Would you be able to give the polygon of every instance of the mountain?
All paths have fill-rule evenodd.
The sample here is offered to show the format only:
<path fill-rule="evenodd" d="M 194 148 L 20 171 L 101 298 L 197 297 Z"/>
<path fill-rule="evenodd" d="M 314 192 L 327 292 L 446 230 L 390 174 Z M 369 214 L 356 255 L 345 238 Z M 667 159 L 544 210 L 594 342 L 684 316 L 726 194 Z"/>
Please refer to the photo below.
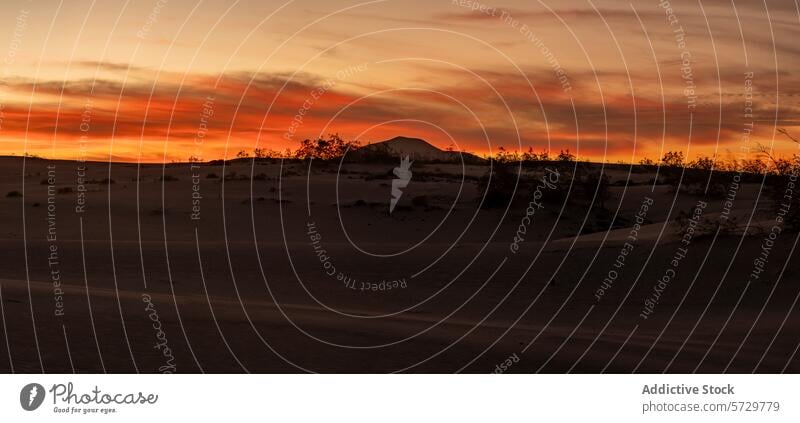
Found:
<path fill-rule="evenodd" d="M 460 162 L 463 157 L 464 162 L 473 163 L 482 161 L 482 159 L 470 153 L 441 150 L 422 139 L 402 136 L 398 136 L 391 139 L 375 143 L 369 144 L 358 149 L 354 153 L 358 158 L 359 154 L 363 159 L 386 159 L 393 160 L 400 157 L 409 156 L 411 160 L 419 161 Z"/>

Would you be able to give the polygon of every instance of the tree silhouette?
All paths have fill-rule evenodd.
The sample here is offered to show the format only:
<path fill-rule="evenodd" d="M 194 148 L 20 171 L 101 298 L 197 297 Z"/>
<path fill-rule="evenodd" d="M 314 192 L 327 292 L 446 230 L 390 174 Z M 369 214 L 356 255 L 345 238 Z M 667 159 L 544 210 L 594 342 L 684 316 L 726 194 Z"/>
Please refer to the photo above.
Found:
<path fill-rule="evenodd" d="M 345 141 L 337 134 L 331 134 L 327 139 L 321 138 L 314 140 L 305 139 L 301 142 L 300 146 L 293 154 L 295 158 L 302 159 L 312 159 L 328 160 L 342 157 L 348 150 L 357 148 L 360 144 L 356 141 Z"/>
<path fill-rule="evenodd" d="M 664 154 L 661 161 L 663 165 L 670 167 L 683 167 L 684 163 L 684 152 L 677 152 L 669 151 Z"/>

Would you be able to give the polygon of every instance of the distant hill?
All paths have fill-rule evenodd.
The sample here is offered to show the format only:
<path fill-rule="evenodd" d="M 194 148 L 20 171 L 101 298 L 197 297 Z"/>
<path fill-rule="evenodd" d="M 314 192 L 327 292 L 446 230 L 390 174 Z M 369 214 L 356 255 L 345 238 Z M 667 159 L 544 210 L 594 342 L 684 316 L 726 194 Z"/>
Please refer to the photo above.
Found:
<path fill-rule="evenodd" d="M 463 159 L 466 163 L 472 163 L 485 161 L 483 159 L 470 153 L 442 150 L 422 139 L 400 136 L 391 139 L 366 145 L 352 152 L 352 158 L 357 159 L 379 159 L 394 160 L 400 157 L 409 156 L 411 160 L 433 162 L 459 162 Z"/>

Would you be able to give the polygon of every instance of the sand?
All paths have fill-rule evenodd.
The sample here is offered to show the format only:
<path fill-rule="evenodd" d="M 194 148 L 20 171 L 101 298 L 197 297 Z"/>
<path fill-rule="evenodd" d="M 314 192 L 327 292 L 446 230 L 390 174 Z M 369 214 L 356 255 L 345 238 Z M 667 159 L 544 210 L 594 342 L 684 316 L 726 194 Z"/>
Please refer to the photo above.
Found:
<path fill-rule="evenodd" d="M 78 182 L 78 162 L 1 158 L 0 193 L 19 191 L 21 196 L 3 196 L 0 237 L 4 257 L 0 264 L 3 323 L 0 342 L 1 372 L 460 372 L 489 373 L 515 353 L 519 359 L 506 372 L 796 372 L 798 268 L 794 253 L 797 234 L 786 232 L 778 236 L 759 281 L 747 283 L 775 215 L 757 184 L 745 184 L 738 193 L 733 210 L 742 231 L 694 237 L 677 269 L 669 262 L 682 245 L 674 218 L 678 211 L 689 211 L 701 197 L 675 192 L 668 185 L 647 183 L 655 176 L 640 169 L 630 179 L 624 166 L 609 170 L 612 185 L 606 207 L 621 222 L 609 231 L 585 229 L 596 213 L 584 205 L 546 200 L 532 217 L 516 254 L 509 249 L 525 216 L 527 189 L 509 209 L 479 209 L 479 180 L 488 167 L 480 164 L 414 163 L 412 178 L 393 213 L 389 213 L 392 169 L 400 163 L 238 162 L 233 163 L 150 165 L 90 163 L 85 185 Z M 623 267 L 613 267 L 644 198 L 654 200 Z M 660 278 L 672 267 L 677 271 L 646 319 L 640 315 Z M 704 217 L 719 219 L 723 199 L 708 197 Z M 545 163 L 524 167 L 527 182 L 541 176 Z M 48 170 L 55 171 L 54 204 L 48 211 Z M 618 276 L 598 300 L 597 289 L 615 268 Z M 82 213 L 75 210 L 84 186 L 86 203 Z M 627 178 L 637 182 L 624 187 L 613 183 Z M 754 230 L 743 232 L 748 220 Z"/>

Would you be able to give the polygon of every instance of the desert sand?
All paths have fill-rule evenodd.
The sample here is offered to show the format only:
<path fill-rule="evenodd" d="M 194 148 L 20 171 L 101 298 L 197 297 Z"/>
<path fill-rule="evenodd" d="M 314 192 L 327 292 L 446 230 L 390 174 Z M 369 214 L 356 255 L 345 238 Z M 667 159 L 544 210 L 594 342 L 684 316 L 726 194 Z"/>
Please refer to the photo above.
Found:
<path fill-rule="evenodd" d="M 610 176 L 609 196 L 604 205 L 615 223 L 602 227 L 593 208 L 545 195 L 532 215 L 526 215 L 537 181 L 559 165 L 568 170 L 573 164 L 523 164 L 518 198 L 507 207 L 482 208 L 479 179 L 488 173 L 489 163 L 435 163 L 414 161 L 413 175 L 392 213 L 388 211 L 396 162 L 358 162 L 243 159 L 222 163 L 147 165 L 89 162 L 83 179 L 79 162 L 10 157 L 0 159 L 0 218 L 2 321 L 0 372 L 474 372 L 509 372 L 771 372 L 800 370 L 796 354 L 798 346 L 796 233 L 778 235 L 758 281 L 749 281 L 774 215 L 758 182 L 742 183 L 730 212 L 740 229 L 719 234 L 698 233 L 685 247 L 674 218 L 706 200 L 703 218 L 719 219 L 725 200 L 678 192 L 658 180 L 655 167 L 585 164 Z M 642 314 L 657 282 L 672 269 L 674 274 L 649 313 Z M 629 238 L 637 214 L 648 197 L 652 202 L 633 242 Z M 584 189 L 564 172 L 559 186 L 543 190 Z M 681 246 L 687 248 L 677 267 L 670 263 Z M 621 250 L 628 248 L 623 265 L 614 267 Z M 613 269 L 614 282 L 598 292 Z"/>

